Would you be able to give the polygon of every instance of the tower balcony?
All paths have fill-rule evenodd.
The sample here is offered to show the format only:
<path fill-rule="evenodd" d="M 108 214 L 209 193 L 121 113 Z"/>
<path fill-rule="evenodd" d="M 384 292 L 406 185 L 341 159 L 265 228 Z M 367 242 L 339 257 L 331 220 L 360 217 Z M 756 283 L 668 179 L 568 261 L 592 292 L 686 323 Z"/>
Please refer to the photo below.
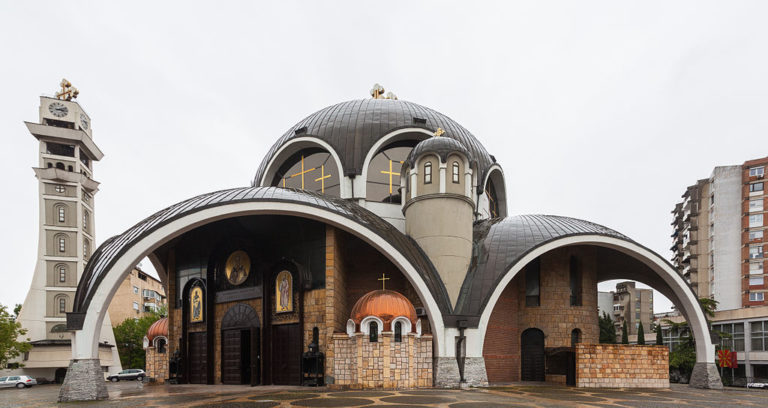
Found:
<path fill-rule="evenodd" d="M 92 194 L 98 191 L 98 187 L 100 183 L 90 178 L 83 174 L 72 172 L 52 167 L 50 168 L 34 168 L 35 173 L 37 178 L 41 180 L 51 180 L 69 182 L 80 183 L 88 192 Z"/>

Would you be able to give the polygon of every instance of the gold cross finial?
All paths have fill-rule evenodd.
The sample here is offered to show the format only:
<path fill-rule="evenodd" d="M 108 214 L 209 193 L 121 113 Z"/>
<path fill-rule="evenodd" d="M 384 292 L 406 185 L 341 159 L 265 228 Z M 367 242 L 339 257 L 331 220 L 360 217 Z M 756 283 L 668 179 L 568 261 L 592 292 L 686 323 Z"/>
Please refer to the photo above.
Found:
<path fill-rule="evenodd" d="M 375 99 L 385 99 L 398 100 L 397 96 L 391 92 L 387 92 L 386 95 L 384 94 L 385 90 L 383 86 L 377 83 L 376 83 L 370 91 L 370 95 Z"/>
<path fill-rule="evenodd" d="M 63 78 L 60 84 L 61 88 L 61 91 L 56 93 L 56 97 L 57 99 L 70 101 L 78 96 L 79 92 L 76 88 L 72 86 L 71 82 Z"/>
<path fill-rule="evenodd" d="M 383 281 L 382 282 L 382 290 L 385 290 L 385 282 L 386 280 L 390 280 L 390 278 L 386 278 L 386 276 L 383 272 L 382 274 L 382 277 L 377 280 Z"/>
<path fill-rule="evenodd" d="M 437 137 L 442 136 L 445 132 L 442 128 L 438 127 L 438 129 L 434 132 L 434 136 Z"/>

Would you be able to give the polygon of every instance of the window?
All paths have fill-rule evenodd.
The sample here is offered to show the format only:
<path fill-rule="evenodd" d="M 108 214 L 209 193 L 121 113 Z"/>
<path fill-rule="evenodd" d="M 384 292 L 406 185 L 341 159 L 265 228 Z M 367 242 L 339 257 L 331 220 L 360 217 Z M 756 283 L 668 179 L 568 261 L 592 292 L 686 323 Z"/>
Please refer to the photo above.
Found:
<path fill-rule="evenodd" d="M 535 258 L 526 268 L 525 276 L 526 292 L 526 306 L 540 306 L 540 258 Z"/>
<path fill-rule="evenodd" d="M 452 165 L 452 182 L 456 184 L 460 183 L 459 182 L 459 166 L 458 162 L 454 161 Z"/>
<path fill-rule="evenodd" d="M 752 286 L 762 286 L 764 283 L 764 278 L 761 276 L 750 276 L 749 279 L 749 285 Z"/>
<path fill-rule="evenodd" d="M 576 344 L 581 343 L 581 331 L 578 329 L 574 329 L 571 334 L 571 347 L 576 347 Z"/>
<path fill-rule="evenodd" d="M 340 193 L 340 186 L 338 168 L 330 153 L 320 148 L 306 148 L 290 156 L 276 171 L 271 185 L 286 188 L 299 189 L 338 197 Z"/>
<path fill-rule="evenodd" d="M 59 312 L 61 313 L 65 313 L 66 311 L 66 298 L 62 297 L 60 297 L 59 300 Z"/>
<path fill-rule="evenodd" d="M 749 273 L 752 274 L 763 274 L 763 266 L 762 262 L 757 262 L 759 263 L 750 263 L 749 268 Z"/>
<path fill-rule="evenodd" d="M 754 246 L 749 248 L 749 258 L 752 259 L 758 259 L 763 258 L 763 250 L 762 246 Z"/>
<path fill-rule="evenodd" d="M 432 163 L 429 161 L 427 161 L 424 166 L 424 184 L 431 184 L 432 182 Z"/>
<path fill-rule="evenodd" d="M 750 212 L 763 211 L 764 205 L 763 207 L 763 202 L 762 198 L 757 200 L 750 200 L 749 203 L 749 210 Z"/>
<path fill-rule="evenodd" d="M 762 166 L 758 167 L 754 167 L 749 169 L 749 176 L 751 177 L 758 176 L 764 176 L 764 167 Z"/>
<path fill-rule="evenodd" d="M 395 342 L 402 342 L 402 323 L 398 320 L 395 324 L 394 337 Z"/>
<path fill-rule="evenodd" d="M 59 274 L 59 282 L 66 282 L 66 267 L 62 265 L 63 266 L 59 266 L 58 270 Z"/>
<path fill-rule="evenodd" d="M 756 293 L 754 292 L 750 292 L 749 297 L 749 301 L 754 302 L 760 302 L 764 301 L 764 293 L 760 292 Z"/>
<path fill-rule="evenodd" d="M 578 260 L 575 256 L 571 256 L 569 265 L 570 277 L 570 306 L 582 306 L 582 279 L 581 272 L 579 266 Z"/>
<path fill-rule="evenodd" d="M 65 209 L 63 206 L 59 206 L 58 208 L 57 206 L 58 216 L 58 221 L 62 223 L 65 222 Z"/>
<path fill-rule="evenodd" d="M 721 348 L 731 350 L 740 351 L 744 351 L 745 344 L 744 329 L 744 323 L 728 323 L 726 324 L 713 325 L 712 327 L 714 332 L 719 332 Z"/>
<path fill-rule="evenodd" d="M 86 210 L 83 214 L 83 229 L 84 231 L 88 231 L 88 225 L 89 215 L 87 211 Z"/>
<path fill-rule="evenodd" d="M 156 346 L 157 352 L 162 354 L 166 353 L 166 343 L 165 339 L 161 338 L 156 341 Z"/>
<path fill-rule="evenodd" d="M 88 203 L 90 199 L 90 195 L 84 192 L 83 193 L 82 198 L 84 202 Z"/>
<path fill-rule="evenodd" d="M 378 340 L 378 326 L 377 322 L 373 321 L 372 320 L 369 324 L 369 341 L 372 342 L 377 342 Z"/>
<path fill-rule="evenodd" d="M 87 241 L 84 241 L 83 244 L 83 248 L 84 258 L 87 258 L 89 255 L 89 245 Z"/>
<path fill-rule="evenodd" d="M 139 288 L 137 286 L 133 286 L 133 292 L 134 294 L 138 294 L 139 292 Z"/>
<path fill-rule="evenodd" d="M 65 237 L 60 237 L 58 238 L 59 248 L 59 252 L 63 253 L 66 252 L 66 241 Z"/>
<path fill-rule="evenodd" d="M 763 226 L 763 214 L 756 214 L 754 215 L 750 215 L 749 218 L 749 227 L 759 227 Z"/>
<path fill-rule="evenodd" d="M 403 140 L 388 145 L 381 150 L 372 157 L 368 167 L 366 186 L 366 200 L 394 204 L 400 204 L 402 200 L 400 189 L 401 178 L 406 178 L 406 184 L 409 180 L 406 174 L 401 175 L 403 164 L 418 141 L 412 140 Z"/>
<path fill-rule="evenodd" d="M 760 321 L 756 322 L 751 322 L 751 351 L 768 351 L 768 321 Z"/>
<path fill-rule="evenodd" d="M 764 235 L 763 231 L 761 230 L 759 231 L 750 231 L 749 234 L 749 239 L 750 241 L 757 240 L 762 240 Z"/>
<path fill-rule="evenodd" d="M 134 301 L 133 304 L 133 309 L 137 311 L 139 310 L 139 306 L 138 302 Z"/>
<path fill-rule="evenodd" d="M 763 182 L 758 182 L 760 183 L 754 183 L 750 184 L 750 192 L 754 192 L 763 191 Z"/>
<path fill-rule="evenodd" d="M 66 192 L 66 190 L 64 186 L 62 185 L 56 185 L 55 187 L 55 191 L 62 194 Z"/>

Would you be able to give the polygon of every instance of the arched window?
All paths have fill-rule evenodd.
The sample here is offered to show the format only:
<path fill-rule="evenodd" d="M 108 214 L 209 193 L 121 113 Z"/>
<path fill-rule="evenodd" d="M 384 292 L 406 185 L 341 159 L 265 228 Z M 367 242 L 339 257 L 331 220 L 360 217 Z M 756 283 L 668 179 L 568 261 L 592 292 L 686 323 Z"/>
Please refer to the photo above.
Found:
<path fill-rule="evenodd" d="M 582 306 L 582 279 L 580 267 L 578 260 L 575 256 L 571 256 L 569 264 L 570 282 L 570 306 Z"/>
<path fill-rule="evenodd" d="M 83 214 L 83 230 L 86 231 L 88 230 L 88 226 L 89 214 L 87 211 L 84 211 Z"/>
<path fill-rule="evenodd" d="M 61 253 L 65 253 L 66 251 L 66 237 L 62 235 L 61 235 L 57 237 L 58 245 L 58 251 Z"/>
<path fill-rule="evenodd" d="M 339 176 L 336 164 L 331 154 L 321 148 L 308 148 L 299 151 L 288 158 L 278 169 L 270 185 L 286 188 L 291 188 L 305 190 L 336 197 L 340 196 L 340 185 Z"/>
<path fill-rule="evenodd" d="M 576 343 L 581 343 L 581 333 L 580 329 L 574 329 L 571 334 L 571 347 L 576 347 Z"/>
<path fill-rule="evenodd" d="M 54 165 L 50 162 L 47 163 L 47 168 L 52 168 L 53 166 Z"/>
<path fill-rule="evenodd" d="M 525 269 L 526 300 L 526 306 L 540 306 L 540 258 L 536 258 L 527 265 Z"/>
<path fill-rule="evenodd" d="M 372 342 L 377 342 L 378 340 L 378 326 L 377 322 L 373 321 L 372 320 L 369 324 L 369 341 Z"/>
<path fill-rule="evenodd" d="M 68 165 L 70 166 L 67 166 L 67 170 L 70 172 L 74 171 L 73 170 L 73 166 L 72 165 Z"/>
<path fill-rule="evenodd" d="M 394 334 L 394 338 L 395 342 L 402 342 L 402 324 L 399 320 L 395 323 Z"/>
<path fill-rule="evenodd" d="M 87 258 L 89 255 L 89 244 L 87 240 L 84 240 L 83 245 L 83 250 L 84 258 Z"/>
<path fill-rule="evenodd" d="M 64 265 L 60 265 L 57 267 L 59 278 L 59 282 L 66 282 L 66 266 Z"/>
<path fill-rule="evenodd" d="M 64 223 L 65 221 L 65 207 L 62 205 L 61 205 L 57 207 L 58 220 L 60 223 Z"/>
<path fill-rule="evenodd" d="M 166 339 L 161 337 L 155 340 L 155 345 L 157 352 L 162 354 L 166 353 Z"/>
<path fill-rule="evenodd" d="M 65 165 L 63 163 L 59 162 L 56 163 L 56 168 L 59 169 L 63 170 L 65 169 Z"/>
<path fill-rule="evenodd" d="M 431 161 L 427 161 L 424 165 L 424 184 L 431 184 L 432 182 L 432 165 Z"/>
<path fill-rule="evenodd" d="M 499 217 L 499 206 L 497 193 L 493 182 L 489 180 L 487 184 L 485 189 L 485 193 L 489 203 L 489 207 L 490 217 L 493 218 Z"/>
<path fill-rule="evenodd" d="M 62 296 L 58 298 L 59 309 L 59 313 L 65 313 L 66 311 L 66 297 Z"/>
<path fill-rule="evenodd" d="M 366 199 L 370 201 L 389 203 L 401 203 L 402 199 L 400 190 L 401 178 L 406 176 L 401 174 L 402 165 L 417 142 L 418 141 L 406 140 L 390 144 L 381 150 L 372 158 L 368 167 L 366 185 Z"/>
<path fill-rule="evenodd" d="M 452 165 L 452 182 L 456 184 L 460 184 L 459 164 L 457 161 L 454 161 Z"/>

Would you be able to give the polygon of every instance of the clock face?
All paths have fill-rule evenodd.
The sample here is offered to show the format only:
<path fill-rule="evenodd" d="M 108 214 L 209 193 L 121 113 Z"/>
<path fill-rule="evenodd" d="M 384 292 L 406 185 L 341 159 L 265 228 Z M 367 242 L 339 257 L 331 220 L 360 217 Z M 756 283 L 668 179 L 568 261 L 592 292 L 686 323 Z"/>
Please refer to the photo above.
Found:
<path fill-rule="evenodd" d="M 81 128 L 84 130 L 87 130 L 89 125 L 89 122 L 87 117 L 83 114 L 81 114 L 80 117 L 81 124 Z"/>
<path fill-rule="evenodd" d="M 54 102 L 49 105 L 49 111 L 55 116 L 60 118 L 66 116 L 68 113 L 68 108 L 62 104 L 58 102 Z"/>

